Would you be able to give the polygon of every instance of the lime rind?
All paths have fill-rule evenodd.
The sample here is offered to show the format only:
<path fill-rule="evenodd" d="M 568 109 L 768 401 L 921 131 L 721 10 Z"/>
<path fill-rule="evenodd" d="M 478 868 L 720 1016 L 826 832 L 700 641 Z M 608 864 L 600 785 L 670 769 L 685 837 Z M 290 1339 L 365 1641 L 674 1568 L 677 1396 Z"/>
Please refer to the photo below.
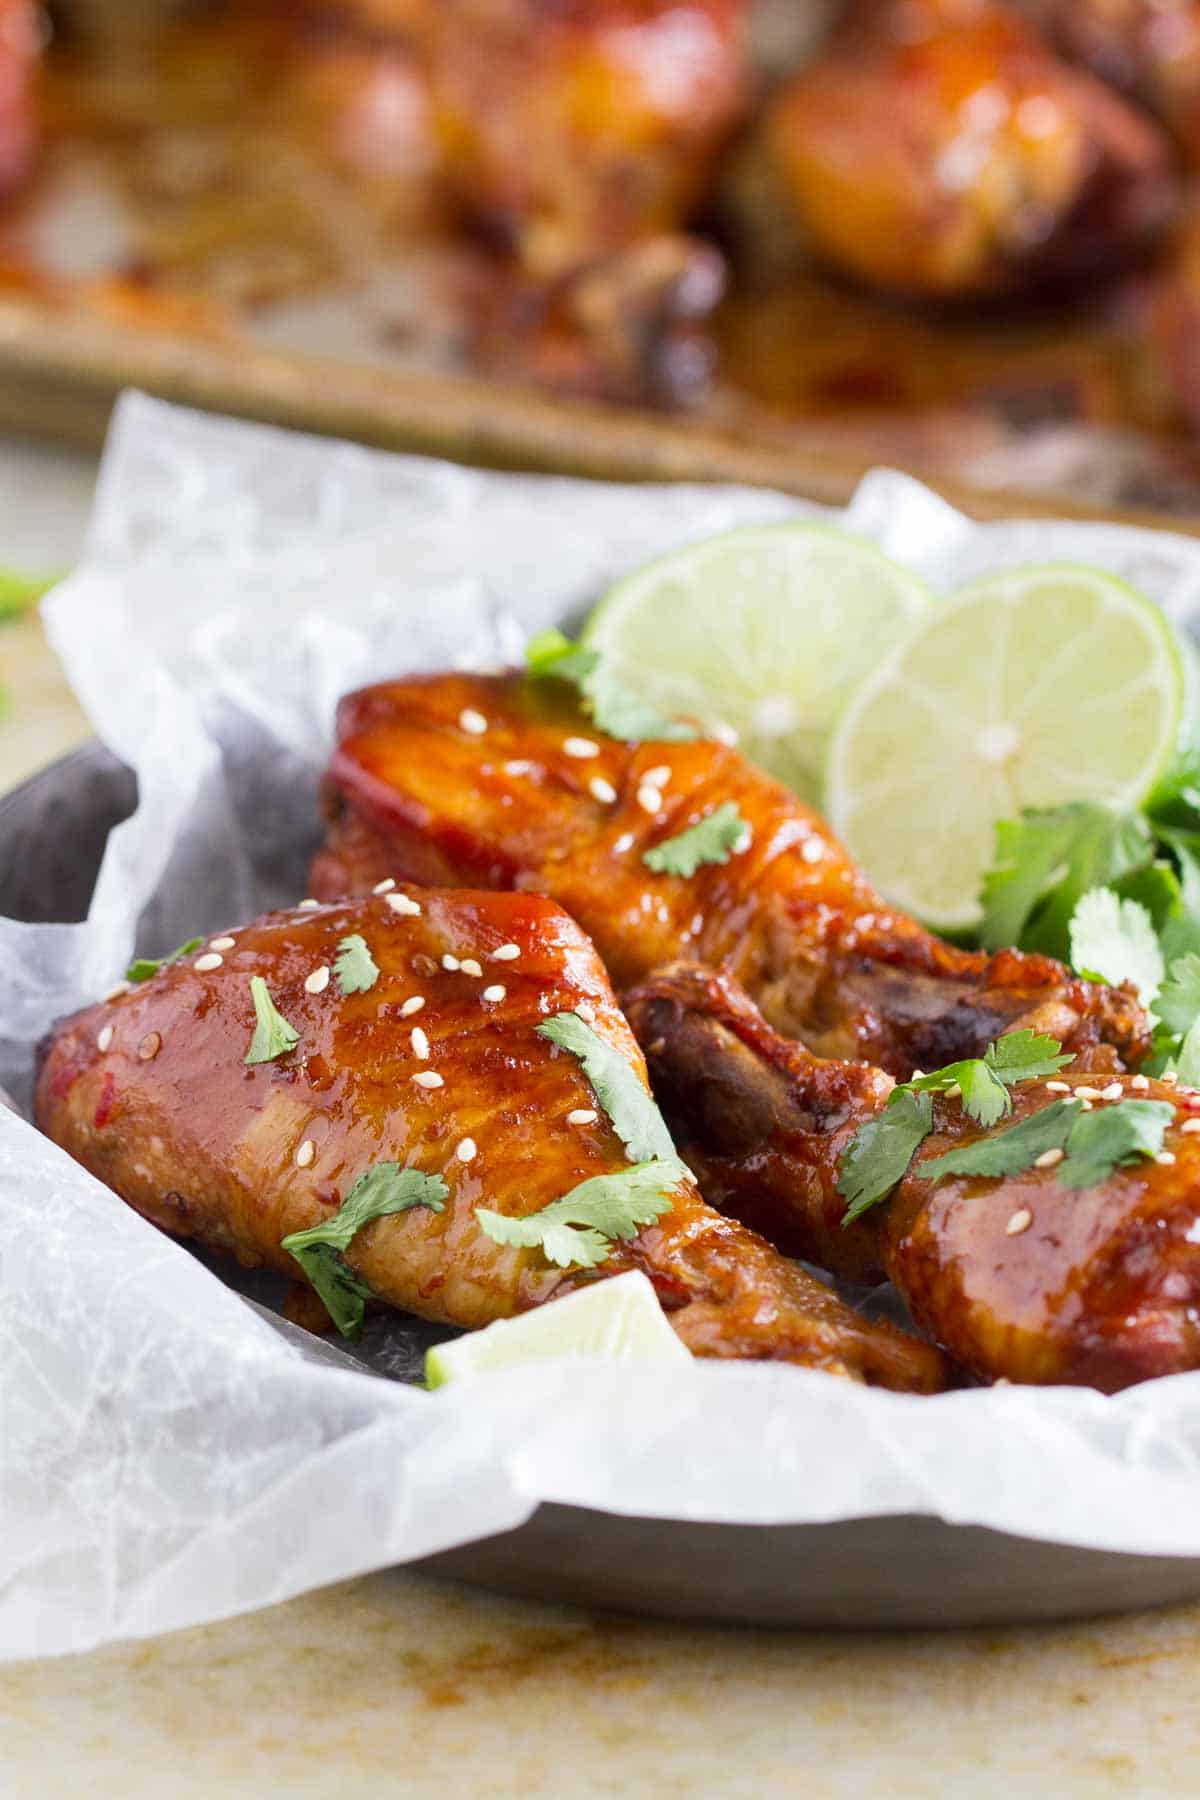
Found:
<path fill-rule="evenodd" d="M 1017 568 L 973 581 L 908 630 L 851 697 L 831 738 L 827 774 L 828 811 L 834 828 L 888 897 L 942 931 L 964 931 L 979 922 L 979 883 L 991 858 L 994 823 L 1027 807 L 1086 798 L 1129 809 L 1143 806 L 1169 773 L 1194 716 L 1194 661 L 1159 608 L 1125 581 L 1084 564 L 1058 562 Z"/>
<path fill-rule="evenodd" d="M 432 1348 L 426 1356 L 426 1385 L 431 1389 L 456 1381 L 536 1362 L 583 1357 L 642 1362 L 688 1362 L 691 1356 L 665 1317 L 650 1280 L 639 1271 L 630 1271 L 588 1286 L 533 1311 L 504 1320 Z"/>

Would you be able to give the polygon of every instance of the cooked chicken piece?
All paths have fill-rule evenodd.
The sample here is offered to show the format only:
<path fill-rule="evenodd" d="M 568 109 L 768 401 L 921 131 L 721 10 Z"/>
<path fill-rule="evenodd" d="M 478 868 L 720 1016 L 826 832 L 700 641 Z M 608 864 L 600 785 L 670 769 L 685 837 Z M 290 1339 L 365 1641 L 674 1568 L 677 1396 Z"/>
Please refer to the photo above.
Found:
<path fill-rule="evenodd" d="M 20 184 L 28 174 L 33 154 L 35 128 L 32 84 L 40 49 L 40 35 L 37 9 L 31 0 L 0 0 L 0 198 Z"/>
<path fill-rule="evenodd" d="M 873 286 L 904 294 L 943 298 L 1001 293 L 1045 281 L 1108 271 L 1143 245 L 1165 221 L 1171 201 L 1168 145 L 1158 128 L 1092 76 L 1059 60 L 1017 11 L 989 0 L 869 0 L 856 6 L 828 49 L 782 87 L 769 111 L 765 128 L 768 148 L 801 231 L 817 257 Z"/>
<path fill-rule="evenodd" d="M 980 1052 L 998 1033 L 1018 1023 L 1040 1028 L 1095 1059 L 1137 1059 L 1149 1050 L 1148 1021 L 1131 993 L 1078 980 L 1052 959 L 1007 951 L 991 957 L 950 947 L 883 902 L 819 818 L 794 795 L 717 740 L 626 744 L 596 732 L 564 681 L 448 674 L 387 682 L 343 699 L 324 792 L 330 832 L 312 870 L 312 891 L 324 898 L 366 891 L 389 874 L 438 885 L 456 882 L 549 893 L 591 934 L 619 992 L 681 956 L 735 973 L 775 1027 L 826 1057 L 861 1057 L 899 1077 Z M 734 802 L 750 832 L 749 846 L 686 877 L 651 872 L 643 852 L 691 826 L 725 802 Z"/>
<path fill-rule="evenodd" d="M 440 1213 L 423 1206 L 366 1223 L 344 1254 L 376 1298 L 431 1319 L 471 1328 L 524 1310 L 597 1278 L 635 1267 L 649 1275 L 683 1342 L 698 1355 L 782 1360 L 906 1389 L 933 1390 L 945 1381 L 939 1354 L 896 1329 L 862 1320 L 821 1283 L 741 1226 L 708 1209 L 687 1174 L 664 1176 L 671 1206 L 595 1269 L 555 1267 L 540 1250 L 500 1246 L 478 1224 L 476 1206 L 524 1218 L 594 1177 L 629 1171 L 627 1152 L 576 1058 L 537 1033 L 551 1015 L 581 1009 L 644 1086 L 644 1065 L 591 944 L 559 908 L 537 896 L 423 892 L 417 902 L 395 889 L 356 904 L 273 914 L 161 969 L 142 985 L 80 1013 L 56 1027 L 39 1073 L 35 1118 L 45 1132 L 160 1228 L 296 1277 L 301 1270 L 280 1240 L 331 1219 L 361 1176 L 384 1162 L 442 1177 L 450 1192 Z M 256 1028 L 255 975 L 300 1041 L 271 1060 L 246 1062 Z M 334 967 L 343 938 L 361 936 L 380 974 L 370 988 L 344 996 Z"/>
<path fill-rule="evenodd" d="M 1090 1087 L 1086 1073 L 1068 1069 L 1050 1091 L 1043 1080 L 1013 1089 L 1012 1125 L 1076 1093 L 1099 1109 L 1116 1097 L 1180 1103 L 1167 1137 L 1168 1159 L 1119 1167 L 1099 1185 L 1081 1190 L 1062 1185 L 1052 1165 L 999 1179 L 958 1176 L 933 1184 L 921 1172 L 930 1159 L 986 1135 L 954 1098 L 934 1097 L 934 1127 L 893 1197 L 842 1229 L 846 1202 L 837 1191 L 839 1159 L 857 1128 L 884 1108 L 892 1084 L 880 1071 L 858 1064 L 822 1062 L 771 1030 L 747 996 L 726 977 L 680 964 L 630 998 L 630 1020 L 645 1047 L 653 1085 L 707 1199 L 786 1248 L 860 1281 L 890 1276 L 918 1324 L 978 1376 L 1034 1383 L 1077 1382 L 1111 1392 L 1143 1380 L 1200 1366 L 1200 1139 L 1179 1127 L 1195 1114 L 1177 1088 L 1155 1081 L 1134 1088 L 1126 1075 Z"/>

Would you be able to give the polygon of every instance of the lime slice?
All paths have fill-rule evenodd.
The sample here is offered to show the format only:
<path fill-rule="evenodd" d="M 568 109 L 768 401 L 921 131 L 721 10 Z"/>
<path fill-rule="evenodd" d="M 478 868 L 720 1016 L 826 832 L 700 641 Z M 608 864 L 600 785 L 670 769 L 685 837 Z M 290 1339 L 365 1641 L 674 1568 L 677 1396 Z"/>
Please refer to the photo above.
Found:
<path fill-rule="evenodd" d="M 583 1356 L 635 1361 L 689 1361 L 690 1355 L 666 1319 L 649 1279 L 636 1270 L 595 1284 L 516 1318 L 505 1320 L 430 1349 L 426 1358 L 426 1380 L 429 1387 L 534 1361 Z"/>
<path fill-rule="evenodd" d="M 745 753 L 811 800 L 818 800 L 829 732 L 849 693 L 903 627 L 929 603 L 926 587 L 867 542 L 820 525 L 802 522 L 740 528 L 696 543 L 647 565 L 621 580 L 595 608 L 584 630 L 584 643 L 602 652 L 627 687 L 665 713 L 693 715 L 711 727 L 732 726 Z"/>
<path fill-rule="evenodd" d="M 1122 581 L 1086 565 L 1056 564 L 1021 568 L 977 581 L 938 606 L 869 674 L 848 704 L 831 738 L 827 807 L 834 829 L 890 900 L 943 931 L 969 928 L 978 922 L 980 882 L 993 857 L 995 823 L 1023 808 L 1086 800 L 1133 808 L 1144 802 L 1173 759 L 1191 710 L 1192 660 L 1156 606 Z"/>

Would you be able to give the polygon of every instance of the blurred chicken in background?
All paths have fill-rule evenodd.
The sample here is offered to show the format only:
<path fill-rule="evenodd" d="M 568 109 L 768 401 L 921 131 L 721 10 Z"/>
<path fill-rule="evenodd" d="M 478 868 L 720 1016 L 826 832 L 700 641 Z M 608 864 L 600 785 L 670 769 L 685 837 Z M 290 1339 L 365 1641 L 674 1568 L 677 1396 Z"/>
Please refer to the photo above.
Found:
<path fill-rule="evenodd" d="M 41 43 L 38 14 L 31 0 L 0 0 L 0 196 L 19 185 L 25 179 L 32 163 L 35 129 L 32 83 Z"/>

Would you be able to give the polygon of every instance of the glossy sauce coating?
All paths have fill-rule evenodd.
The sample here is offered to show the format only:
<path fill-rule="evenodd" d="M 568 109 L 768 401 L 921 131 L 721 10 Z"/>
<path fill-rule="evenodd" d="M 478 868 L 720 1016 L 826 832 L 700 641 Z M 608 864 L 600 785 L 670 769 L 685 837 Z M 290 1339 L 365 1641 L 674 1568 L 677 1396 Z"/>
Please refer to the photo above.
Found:
<path fill-rule="evenodd" d="M 564 906 L 592 937 L 619 992 L 680 957 L 726 969 L 738 978 L 772 1025 L 824 1057 L 863 1058 L 899 1077 L 981 1051 L 1000 1031 L 1020 1021 L 1048 1031 L 1078 1051 L 1104 1042 L 1134 1061 L 1148 1049 L 1148 1024 L 1132 994 L 1077 980 L 1052 959 L 1009 951 L 991 957 L 952 948 L 886 906 L 816 814 L 735 751 L 711 739 L 626 745 L 596 731 L 563 681 L 447 674 L 393 681 L 349 695 L 339 707 L 337 741 L 324 790 L 329 834 L 312 872 L 313 892 L 325 898 L 369 890 L 380 876 L 546 892 Z M 734 801 L 751 832 L 749 847 L 686 878 L 651 872 L 641 860 L 645 849 L 681 832 L 726 801 Z"/>
<path fill-rule="evenodd" d="M 690 1177 L 675 1183 L 670 1210 L 594 1272 L 557 1270 L 537 1251 L 502 1248 L 485 1235 L 474 1216 L 477 1204 L 517 1217 L 536 1211 L 588 1178 L 627 1168 L 627 1156 L 577 1059 L 536 1035 L 546 1017 L 583 1007 L 598 1034 L 645 1080 L 644 1064 L 590 943 L 559 907 L 536 895 L 418 892 L 393 889 L 356 903 L 272 914 L 156 974 L 147 982 L 58 1025 L 40 1068 L 35 1110 L 39 1126 L 144 1215 L 166 1230 L 297 1277 L 300 1271 L 279 1240 L 329 1218 L 364 1171 L 385 1160 L 442 1176 L 450 1191 L 443 1213 L 420 1208 L 367 1224 L 345 1254 L 379 1298 L 427 1318 L 472 1327 L 521 1311 L 583 1282 L 636 1266 L 649 1274 L 681 1337 L 697 1354 L 783 1359 L 902 1387 L 933 1388 L 946 1378 L 937 1353 L 892 1328 L 865 1323 L 822 1284 L 742 1227 L 707 1208 Z M 256 1023 L 249 978 L 263 977 L 278 1011 L 301 1036 L 296 1048 L 267 1063 L 245 1064 Z M 363 937 L 381 974 L 368 992 L 344 996 L 332 971 L 340 940 L 352 933 Z"/>
<path fill-rule="evenodd" d="M 1163 1145 L 1172 1162 L 1139 1160 L 1092 1189 L 1070 1190 L 1049 1166 L 998 1180 L 958 1177 L 933 1184 L 921 1175 L 928 1160 L 985 1135 L 954 1098 L 934 1096 L 934 1132 L 923 1144 L 894 1196 L 843 1230 L 844 1200 L 837 1190 L 839 1160 L 858 1125 L 883 1109 L 892 1083 L 866 1066 L 822 1062 L 771 1029 L 737 985 L 704 969 L 683 966 L 665 973 L 629 999 L 629 1016 L 645 1047 L 655 1089 L 683 1153 L 709 1199 L 790 1250 L 858 1280 L 891 1278 L 918 1324 L 978 1376 L 1028 1382 L 1080 1382 L 1113 1392 L 1135 1382 L 1200 1366 L 1200 1134 L 1183 1129 L 1200 1112 L 1171 1084 L 1073 1066 L 1054 1079 L 1068 1094 L 1039 1081 L 1014 1088 L 1011 1125 L 1075 1092 L 1166 1101 L 1177 1109 Z"/>

